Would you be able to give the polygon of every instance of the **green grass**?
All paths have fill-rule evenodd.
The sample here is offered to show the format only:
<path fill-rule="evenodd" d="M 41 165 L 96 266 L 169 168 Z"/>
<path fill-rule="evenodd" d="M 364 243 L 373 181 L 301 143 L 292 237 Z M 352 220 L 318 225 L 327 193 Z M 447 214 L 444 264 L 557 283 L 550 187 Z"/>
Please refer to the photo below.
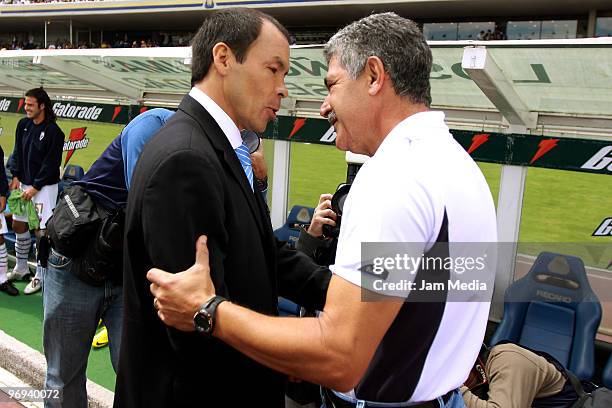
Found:
<path fill-rule="evenodd" d="M 524 243 L 537 243 L 524 246 L 524 252 L 534 255 L 544 249 L 557 248 L 568 253 L 573 247 L 588 262 L 590 253 L 575 243 L 605 243 L 610 244 L 610 240 L 590 236 L 604 218 L 611 216 L 612 190 L 612 180 L 610 176 L 535 168 L 529 168 L 526 182 L 520 231 L 520 241 Z M 289 208 L 297 204 L 315 207 L 321 193 L 334 192 L 338 184 L 346 179 L 346 166 L 343 153 L 331 146 L 308 144 L 291 144 Z M 42 352 L 42 336 L 41 331 L 42 311 L 40 295 L 12 298 L 0 293 L 0 329 Z M 123 126 L 79 121 L 61 120 L 60 124 L 67 136 L 71 128 L 86 126 L 90 143 L 87 149 L 76 151 L 70 162 L 88 168 L 100 153 L 121 130 Z M 107 348 L 100 351 L 91 351 L 87 376 L 94 381 L 113 390 L 115 377 L 111 367 Z M 22 117 L 14 114 L 1 114 L 0 125 L 3 130 L 0 142 L 6 156 L 13 150 L 15 124 Z M 490 187 L 496 204 L 499 188 L 501 165 L 478 163 Z M 272 180 L 274 148 L 272 140 L 265 140 L 264 145 L 269 172 L 269 179 Z M 610 260 L 604 257 L 593 264 L 604 268 Z M 267 198 L 271 202 L 271 187 Z M 569 246 L 557 243 L 573 243 Z"/>
<path fill-rule="evenodd" d="M 20 291 L 20 295 L 16 297 L 10 297 L 4 293 L 0 293 L 0 329 L 43 354 L 42 331 L 42 292 L 26 296 L 22 294 L 26 283 L 17 281 L 16 285 Z M 114 390 L 115 375 L 110 362 L 110 356 L 108 347 L 100 349 L 92 349 L 88 362 L 87 374 L 88 378 L 110 390 Z"/>
<path fill-rule="evenodd" d="M 75 128 L 86 127 L 86 137 L 90 139 L 87 148 L 75 151 L 68 164 L 76 164 L 88 169 L 98 156 L 119 133 L 123 129 L 123 125 L 90 122 L 86 121 L 70 120 L 60 119 L 58 122 L 65 134 L 67 141 L 71 129 Z M 24 117 L 23 115 L 11 114 L 0 114 L 0 126 L 3 130 L 0 136 L 0 144 L 7 158 L 13 150 L 16 126 L 19 120 Z M 64 152 L 62 164 L 66 157 Z"/>

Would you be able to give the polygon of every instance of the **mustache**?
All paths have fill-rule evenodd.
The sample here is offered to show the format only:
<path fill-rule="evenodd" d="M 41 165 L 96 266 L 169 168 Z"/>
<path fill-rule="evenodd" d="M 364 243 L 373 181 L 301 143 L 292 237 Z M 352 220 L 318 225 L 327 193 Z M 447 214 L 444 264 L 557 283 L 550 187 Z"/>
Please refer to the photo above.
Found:
<path fill-rule="evenodd" d="M 330 124 L 333 125 L 336 120 L 336 114 L 334 110 L 333 110 L 327 115 L 327 119 Z"/>

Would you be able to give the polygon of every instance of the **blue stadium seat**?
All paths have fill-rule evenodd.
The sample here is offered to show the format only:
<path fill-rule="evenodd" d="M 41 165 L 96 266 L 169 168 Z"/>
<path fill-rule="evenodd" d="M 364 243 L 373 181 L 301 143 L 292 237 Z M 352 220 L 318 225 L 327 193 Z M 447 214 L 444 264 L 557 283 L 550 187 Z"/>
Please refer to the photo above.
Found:
<path fill-rule="evenodd" d="M 302 225 L 310 224 L 314 213 L 314 208 L 296 205 L 291 210 L 284 225 L 280 228 L 274 231 L 276 238 L 281 241 L 286 241 L 293 248 L 299 237 L 300 231 L 299 226 Z M 279 297 L 278 309 L 281 316 L 299 316 L 301 308 L 300 306 L 286 299 Z"/>
<path fill-rule="evenodd" d="M 66 186 L 67 187 L 71 182 L 79 180 L 83 177 L 85 173 L 83 168 L 78 165 L 66 165 L 62 178 L 59 183 L 58 188 L 58 197 Z"/>
<path fill-rule="evenodd" d="M 612 355 L 611 355 L 606 365 L 602 374 L 602 381 L 604 386 L 610 389 L 612 389 Z"/>
<path fill-rule="evenodd" d="M 508 340 L 533 349 L 547 352 L 560 361 L 564 366 L 572 371 L 582 380 L 591 380 L 595 370 L 594 345 L 595 337 L 602 315 L 601 304 L 590 287 L 582 260 L 577 257 L 547 252 L 541 252 L 527 275 L 513 283 L 505 292 L 504 317 L 490 341 L 491 347 L 503 340 Z"/>
<path fill-rule="evenodd" d="M 300 316 L 301 307 L 293 302 L 284 298 L 280 297 L 278 299 L 278 308 L 280 316 Z"/>
<path fill-rule="evenodd" d="M 314 208 L 296 205 L 291 210 L 284 225 L 278 229 L 274 231 L 274 233 L 278 240 L 287 242 L 293 248 L 299 237 L 300 231 L 299 226 L 310 224 L 311 221 L 314 214 Z"/>

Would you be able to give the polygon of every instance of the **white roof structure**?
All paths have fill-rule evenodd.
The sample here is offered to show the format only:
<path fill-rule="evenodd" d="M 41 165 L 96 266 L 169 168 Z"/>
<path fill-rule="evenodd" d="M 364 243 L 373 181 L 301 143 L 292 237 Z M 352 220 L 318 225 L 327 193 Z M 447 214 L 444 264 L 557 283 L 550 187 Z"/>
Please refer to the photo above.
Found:
<path fill-rule="evenodd" d="M 461 42 L 430 42 L 434 59 L 431 77 L 433 108 L 445 110 L 450 127 L 472 129 L 502 129 L 510 124 L 518 125 L 534 131 L 543 127 L 548 132 L 603 138 L 609 137 L 612 123 L 612 38 L 566 40 Z M 93 49 L 10 51 L 0 51 L 0 96 L 22 96 L 25 90 L 43 85 L 54 99 L 74 100 L 175 107 L 190 87 L 190 72 L 191 50 L 187 47 L 175 48 Z M 327 92 L 323 84 L 326 68 L 321 46 L 291 48 L 291 69 L 286 80 L 290 97 L 283 102 L 283 114 L 291 116 L 318 117 L 319 106 Z"/>

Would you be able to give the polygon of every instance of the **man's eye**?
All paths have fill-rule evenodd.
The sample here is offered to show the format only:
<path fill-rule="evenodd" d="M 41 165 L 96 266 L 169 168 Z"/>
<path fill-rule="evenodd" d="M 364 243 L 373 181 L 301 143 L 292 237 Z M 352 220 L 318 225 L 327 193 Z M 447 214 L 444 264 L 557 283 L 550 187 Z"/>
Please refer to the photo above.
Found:
<path fill-rule="evenodd" d="M 274 73 L 272 74 L 276 74 L 278 70 L 277 68 L 273 67 L 269 67 L 269 69 Z"/>

